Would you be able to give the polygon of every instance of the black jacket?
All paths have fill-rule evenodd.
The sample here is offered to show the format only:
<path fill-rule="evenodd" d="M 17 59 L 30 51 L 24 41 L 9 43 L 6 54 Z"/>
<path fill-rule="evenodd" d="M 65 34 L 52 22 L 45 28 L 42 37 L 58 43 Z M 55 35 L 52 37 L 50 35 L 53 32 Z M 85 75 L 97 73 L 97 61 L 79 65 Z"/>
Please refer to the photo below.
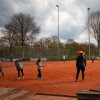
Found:
<path fill-rule="evenodd" d="M 86 57 L 83 55 L 79 55 L 77 58 L 76 63 L 76 67 L 79 68 L 85 68 L 86 66 Z"/>

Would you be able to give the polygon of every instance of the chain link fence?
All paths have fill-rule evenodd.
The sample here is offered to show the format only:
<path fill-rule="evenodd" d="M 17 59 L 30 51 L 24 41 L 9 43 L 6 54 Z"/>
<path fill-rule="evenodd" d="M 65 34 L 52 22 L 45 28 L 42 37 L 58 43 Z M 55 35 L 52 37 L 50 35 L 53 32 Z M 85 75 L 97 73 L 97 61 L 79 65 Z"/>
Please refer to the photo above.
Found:
<path fill-rule="evenodd" d="M 0 48 L 0 58 L 10 59 L 11 55 L 13 56 L 13 59 L 26 59 L 41 58 L 47 58 L 48 61 L 57 61 L 58 59 L 58 48 L 45 48 L 39 47 L 41 48 L 31 47 L 27 47 L 23 46 L 25 47 L 17 46 L 12 48 L 12 53 L 10 52 L 10 48 L 8 47 Z M 59 60 L 62 60 L 63 59 L 63 55 L 67 56 L 66 57 L 66 60 L 74 60 L 76 57 L 76 55 L 75 55 L 77 51 L 70 49 L 72 50 L 60 49 L 59 50 Z"/>
<path fill-rule="evenodd" d="M 28 60 L 27 59 L 29 60 L 35 58 L 47 58 L 48 61 L 58 61 L 58 48 L 49 48 L 43 47 L 45 48 L 41 47 L 39 47 L 35 48 L 37 47 L 33 47 L 23 46 L 24 47 L 20 46 L 16 46 L 12 48 L 12 49 L 11 51 L 9 47 L 4 47 L 0 48 L 0 58 L 10 59 L 11 55 L 13 56 L 13 59 L 24 59 Z M 60 62 L 63 58 L 63 54 L 64 55 L 66 56 L 66 60 L 75 60 L 78 55 L 77 56 L 77 51 L 79 50 L 69 49 L 59 49 L 59 60 Z M 94 50 L 91 50 L 91 55 L 94 55 L 96 57 L 98 53 L 96 49 L 92 49 Z M 87 57 L 88 60 L 88 50 L 84 49 L 83 51 L 86 53 Z"/>

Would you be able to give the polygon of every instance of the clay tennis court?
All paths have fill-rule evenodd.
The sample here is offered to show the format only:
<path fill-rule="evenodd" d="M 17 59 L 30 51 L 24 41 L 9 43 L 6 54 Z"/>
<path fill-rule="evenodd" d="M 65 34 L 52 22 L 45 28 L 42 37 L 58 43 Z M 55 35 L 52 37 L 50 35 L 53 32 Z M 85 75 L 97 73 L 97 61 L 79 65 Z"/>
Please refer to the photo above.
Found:
<path fill-rule="evenodd" d="M 36 77 L 38 72 L 37 71 L 37 67 L 35 63 L 36 62 L 23 62 L 24 69 L 24 73 L 25 77 L 23 80 L 22 77 L 19 81 L 17 78 L 17 72 L 16 68 L 14 64 L 14 62 L 4 62 L 2 63 L 3 67 L 4 74 L 6 75 L 6 78 L 3 78 L 0 72 L 0 87 L 14 87 L 26 90 L 32 91 L 34 93 L 42 93 L 55 94 L 68 95 L 75 96 L 77 91 L 82 90 L 88 90 L 93 89 L 100 90 L 100 61 L 98 60 L 96 60 L 93 65 L 92 62 L 93 61 L 87 61 L 87 67 L 85 71 L 85 80 L 83 83 L 81 80 L 81 72 L 79 76 L 78 82 L 75 82 L 76 72 L 76 61 L 67 61 L 66 63 L 62 62 L 44 62 L 45 67 L 43 67 L 42 71 L 43 79 L 37 79 Z"/>

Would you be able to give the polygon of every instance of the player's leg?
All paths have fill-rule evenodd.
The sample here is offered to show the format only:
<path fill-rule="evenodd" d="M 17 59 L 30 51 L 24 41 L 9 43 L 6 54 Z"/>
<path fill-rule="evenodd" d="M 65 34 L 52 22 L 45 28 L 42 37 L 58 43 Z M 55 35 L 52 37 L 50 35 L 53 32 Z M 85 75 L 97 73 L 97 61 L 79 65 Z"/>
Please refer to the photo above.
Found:
<path fill-rule="evenodd" d="M 20 79 L 20 69 L 18 69 L 18 78 L 16 79 Z"/>
<path fill-rule="evenodd" d="M 76 80 L 75 81 L 79 80 L 78 79 L 79 74 L 80 72 L 80 68 L 77 68 Z"/>
<path fill-rule="evenodd" d="M 37 78 L 40 78 L 40 70 L 38 68 L 38 73 Z"/>
<path fill-rule="evenodd" d="M 82 75 L 82 81 L 84 81 L 84 74 L 85 68 L 83 68 L 81 69 Z"/>
<path fill-rule="evenodd" d="M 22 78 L 24 78 L 23 68 L 22 70 L 21 68 Z"/>
<path fill-rule="evenodd" d="M 5 76 L 2 70 L 0 71 L 3 77 L 5 77 Z"/>
<path fill-rule="evenodd" d="M 42 74 L 41 68 L 40 70 L 40 78 L 43 79 Z"/>
<path fill-rule="evenodd" d="M 37 77 L 40 78 L 42 78 L 41 69 L 38 69 L 38 73 Z"/>

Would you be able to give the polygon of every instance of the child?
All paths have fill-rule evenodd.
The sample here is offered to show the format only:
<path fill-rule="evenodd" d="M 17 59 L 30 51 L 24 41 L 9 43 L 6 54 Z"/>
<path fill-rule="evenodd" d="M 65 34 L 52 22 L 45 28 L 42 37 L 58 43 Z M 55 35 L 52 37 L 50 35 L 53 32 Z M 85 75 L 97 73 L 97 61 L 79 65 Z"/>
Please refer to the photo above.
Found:
<path fill-rule="evenodd" d="M 94 63 L 94 56 L 92 56 L 91 59 L 92 59 L 92 63 Z"/>
<path fill-rule="evenodd" d="M 23 66 L 21 62 L 19 61 L 21 60 L 17 60 L 16 62 L 15 60 L 15 64 L 18 72 L 18 78 L 16 79 L 20 79 L 20 70 L 22 74 L 22 78 L 24 78 L 23 70 Z"/>
<path fill-rule="evenodd" d="M 65 64 L 65 55 L 63 55 L 63 60 Z"/>
<path fill-rule="evenodd" d="M 38 73 L 37 78 L 43 79 L 41 72 L 42 67 L 44 67 L 42 64 L 41 59 L 38 59 L 36 63 L 38 67 Z"/>
<path fill-rule="evenodd" d="M 5 78 L 6 77 L 3 72 L 1 66 L 2 68 L 1 62 L 0 60 L 0 71 L 3 77 Z"/>

